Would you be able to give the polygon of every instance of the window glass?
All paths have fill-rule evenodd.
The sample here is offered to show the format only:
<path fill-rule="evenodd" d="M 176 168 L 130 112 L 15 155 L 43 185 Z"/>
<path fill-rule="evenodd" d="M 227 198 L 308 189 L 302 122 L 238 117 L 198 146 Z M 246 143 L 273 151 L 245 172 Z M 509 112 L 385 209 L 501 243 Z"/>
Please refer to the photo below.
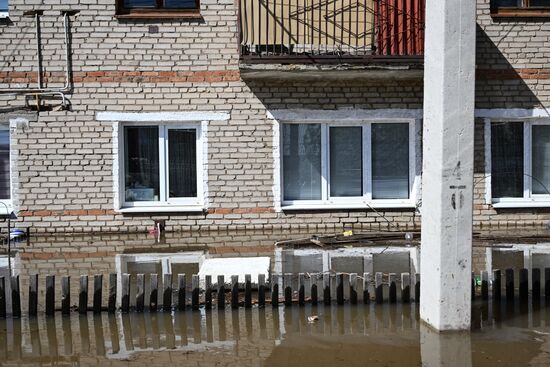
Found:
<path fill-rule="evenodd" d="M 492 0 L 492 2 L 493 6 L 500 7 L 521 7 L 523 2 L 523 0 Z"/>
<path fill-rule="evenodd" d="M 376 123 L 372 125 L 371 135 L 372 139 L 372 195 L 373 199 L 404 199 L 409 198 L 409 125 L 405 123 Z"/>
<path fill-rule="evenodd" d="M 523 153 L 524 149 L 523 138 L 523 122 L 495 122 L 491 124 L 491 148 L 492 170 L 491 174 L 492 196 L 496 198 L 509 197 L 523 197 L 523 184 L 524 174 Z"/>
<path fill-rule="evenodd" d="M 532 130 L 532 194 L 543 194 L 550 195 L 550 125 L 533 125 Z"/>
<path fill-rule="evenodd" d="M 529 2 L 529 6 L 532 7 L 550 7 L 550 0 L 530 0 Z"/>
<path fill-rule="evenodd" d="M 363 196 L 362 166 L 363 168 L 362 159 L 363 154 L 362 147 L 362 127 L 330 127 L 330 195 L 335 197 L 358 196 Z"/>
<path fill-rule="evenodd" d="M 10 151 L 9 130 L 3 128 L 0 132 L 0 200 L 9 200 L 11 196 L 10 189 Z"/>
<path fill-rule="evenodd" d="M 160 195 L 159 170 L 159 128 L 155 126 L 151 127 L 135 127 L 129 126 L 124 128 L 125 143 L 124 148 L 125 152 L 124 156 L 125 168 L 125 200 L 129 202 L 138 201 L 159 201 Z"/>
<path fill-rule="evenodd" d="M 124 8 L 131 9 L 137 9 L 141 8 L 146 9 L 193 9 L 197 7 L 197 4 L 195 0 L 166 0 L 159 2 L 156 0 L 124 0 L 123 3 Z"/>
<path fill-rule="evenodd" d="M 321 124 L 283 124 L 283 164 L 284 200 L 321 200 L 321 190 Z"/>
<path fill-rule="evenodd" d="M 196 153 L 196 129 L 168 129 L 168 154 L 169 176 L 169 197 L 175 198 L 192 197 L 197 197 L 197 176 Z"/>
<path fill-rule="evenodd" d="M 8 0 L 0 0 L 0 12 L 8 12 Z"/>

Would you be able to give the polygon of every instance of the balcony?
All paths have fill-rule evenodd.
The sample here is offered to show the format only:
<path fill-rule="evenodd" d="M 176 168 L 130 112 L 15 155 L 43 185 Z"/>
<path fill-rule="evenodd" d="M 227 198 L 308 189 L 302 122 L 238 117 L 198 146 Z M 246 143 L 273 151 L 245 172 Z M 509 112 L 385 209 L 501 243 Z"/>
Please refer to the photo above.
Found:
<path fill-rule="evenodd" d="M 318 68 L 324 65 L 330 67 L 347 65 L 351 67 L 381 65 L 398 67 L 415 65 L 420 69 L 423 62 L 424 38 L 425 0 L 239 0 L 239 26 L 241 69 L 266 68 L 266 64 L 276 65 L 280 68 L 286 65 L 314 65 Z"/>

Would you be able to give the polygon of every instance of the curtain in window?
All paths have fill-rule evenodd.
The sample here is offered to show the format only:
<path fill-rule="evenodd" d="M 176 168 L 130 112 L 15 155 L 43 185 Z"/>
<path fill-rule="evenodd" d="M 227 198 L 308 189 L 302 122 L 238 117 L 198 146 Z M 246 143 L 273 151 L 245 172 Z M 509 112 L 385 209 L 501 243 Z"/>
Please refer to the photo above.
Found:
<path fill-rule="evenodd" d="M 10 199 L 11 195 L 10 190 L 10 149 L 9 134 L 9 130 L 0 130 L 0 200 L 6 200 Z"/>
<path fill-rule="evenodd" d="M 197 180 L 196 157 L 196 129 L 168 129 L 168 154 L 169 176 L 169 198 L 197 197 Z"/>
<path fill-rule="evenodd" d="M 284 200 L 321 200 L 321 190 L 321 124 L 283 124 L 283 180 Z"/>
<path fill-rule="evenodd" d="M 513 197 L 523 197 L 523 188 L 524 169 L 523 158 L 524 146 L 523 141 L 524 137 L 523 130 L 523 122 L 493 122 L 491 125 L 491 154 L 492 166 L 491 177 L 492 195 L 494 198 Z"/>
<path fill-rule="evenodd" d="M 362 149 L 362 127 L 330 127 L 330 196 L 337 197 L 362 196 L 363 192 L 362 169 L 362 158 L 363 154 Z"/>
<path fill-rule="evenodd" d="M 372 152 L 372 195 L 373 199 L 405 199 L 409 198 L 409 127 L 407 123 L 374 123 L 371 130 Z"/>
<path fill-rule="evenodd" d="M 550 195 L 550 126 L 534 125 L 532 129 L 532 194 L 541 194 Z"/>
<path fill-rule="evenodd" d="M 160 192 L 159 175 L 159 132 L 158 127 L 125 127 L 124 130 L 125 143 L 124 141 L 125 157 L 125 197 L 127 202 L 136 201 L 159 201 Z"/>

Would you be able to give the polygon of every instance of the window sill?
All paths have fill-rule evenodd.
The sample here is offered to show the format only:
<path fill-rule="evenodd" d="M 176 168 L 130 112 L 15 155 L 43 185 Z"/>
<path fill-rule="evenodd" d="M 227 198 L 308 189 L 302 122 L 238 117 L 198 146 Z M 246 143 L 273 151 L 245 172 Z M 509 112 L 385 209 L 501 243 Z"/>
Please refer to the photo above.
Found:
<path fill-rule="evenodd" d="M 493 202 L 492 207 L 496 209 L 513 208 L 550 208 L 550 201 L 510 201 L 508 202 Z"/>
<path fill-rule="evenodd" d="M 154 207 L 124 207 L 115 211 L 118 213 L 126 214 L 133 213 L 194 213 L 205 212 L 205 208 L 201 206 L 158 206 Z"/>
<path fill-rule="evenodd" d="M 297 204 L 289 205 L 283 204 L 281 208 L 282 211 L 290 211 L 313 210 L 344 210 L 365 209 L 367 210 L 372 208 L 379 209 L 415 209 L 415 203 L 407 203 L 399 202 L 393 203 L 387 202 L 379 203 L 373 202 L 368 205 L 364 204 L 348 204 L 344 203 L 340 204 Z"/>
<path fill-rule="evenodd" d="M 121 14 L 116 14 L 115 18 L 123 20 L 128 19 L 173 19 L 192 20 L 203 19 L 199 11 L 187 11 L 185 12 L 144 12 Z"/>
<path fill-rule="evenodd" d="M 9 14 L 8 12 L 4 12 L 0 11 L 0 19 L 7 19 L 9 18 Z"/>
<path fill-rule="evenodd" d="M 546 17 L 550 17 L 550 9 L 531 9 L 511 8 L 506 9 L 501 9 L 491 12 L 491 17 L 496 18 L 529 18 Z"/>

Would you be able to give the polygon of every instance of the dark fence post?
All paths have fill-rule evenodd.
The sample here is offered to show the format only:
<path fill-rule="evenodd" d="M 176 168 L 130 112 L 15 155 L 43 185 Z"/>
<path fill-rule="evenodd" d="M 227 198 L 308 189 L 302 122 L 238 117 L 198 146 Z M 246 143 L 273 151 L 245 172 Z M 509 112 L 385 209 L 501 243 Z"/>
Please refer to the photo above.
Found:
<path fill-rule="evenodd" d="M 285 306 L 292 306 L 292 274 L 288 273 L 284 275 L 284 290 Z"/>
<path fill-rule="evenodd" d="M 265 307 L 265 274 L 259 274 L 258 277 L 258 306 L 261 307 Z"/>
<path fill-rule="evenodd" d="M 144 311 L 145 299 L 145 275 L 143 274 L 137 274 L 137 282 L 136 303 L 136 312 L 142 312 Z"/>
<path fill-rule="evenodd" d="M 130 304 L 130 274 L 124 273 L 123 275 L 122 273 L 121 286 L 121 310 L 124 314 L 129 312 Z"/>
<path fill-rule="evenodd" d="M 339 305 L 343 305 L 344 303 L 344 277 L 342 273 L 338 273 L 337 276 L 337 285 L 336 289 L 337 303 Z"/>
<path fill-rule="evenodd" d="M 117 274 L 112 272 L 109 276 L 109 285 L 108 306 L 108 312 L 113 314 L 116 310 L 117 285 Z"/>
<path fill-rule="evenodd" d="M 252 306 L 252 296 L 251 291 L 252 293 L 251 284 L 251 276 L 250 274 L 246 274 L 245 277 L 245 308 L 251 308 Z"/>
<path fill-rule="evenodd" d="M 6 316 L 6 292 L 5 279 L 4 277 L 0 277 L 0 318 L 5 318 Z"/>
<path fill-rule="evenodd" d="M 80 282 L 79 303 L 79 313 L 81 314 L 85 314 L 87 313 L 88 303 L 88 276 L 86 275 L 81 275 L 80 278 Z"/>
<path fill-rule="evenodd" d="M 513 301 L 514 299 L 514 270 L 509 268 L 510 269 L 506 269 L 505 275 L 506 279 L 505 278 L 506 284 L 506 298 L 508 302 Z"/>
<path fill-rule="evenodd" d="M 383 302 L 383 273 L 379 272 L 378 271 L 375 275 L 375 300 L 377 304 L 382 304 Z"/>
<path fill-rule="evenodd" d="M 168 312 L 172 311 L 172 297 L 173 293 L 172 282 L 172 273 L 168 273 L 163 275 L 163 311 Z"/>
<path fill-rule="evenodd" d="M 62 315 L 69 315 L 70 313 L 70 276 L 63 276 L 61 280 L 61 288 L 62 292 L 61 299 L 61 309 Z"/>
<path fill-rule="evenodd" d="M 186 275 L 184 274 L 178 274 L 178 310 L 181 311 L 185 310 L 186 306 Z"/>
<path fill-rule="evenodd" d="M 397 301 L 397 282 L 396 284 L 397 274 L 395 273 L 391 273 L 390 272 L 388 282 L 389 280 L 389 302 L 392 303 L 396 303 Z"/>
<path fill-rule="evenodd" d="M 523 268 L 519 270 L 521 271 L 520 272 L 519 283 L 520 281 L 519 288 L 519 294 L 520 300 L 524 302 L 528 300 L 528 269 L 524 268 Z"/>
<path fill-rule="evenodd" d="M 370 284 L 370 273 L 367 272 L 363 274 L 363 302 L 364 304 L 368 304 L 370 301 L 370 290 L 369 292 Z"/>
<path fill-rule="evenodd" d="M 278 281 L 279 283 L 279 276 L 275 274 L 271 274 L 271 301 L 272 307 L 278 307 L 279 295 L 279 286 Z"/>
<path fill-rule="evenodd" d="M 501 271 L 497 269 L 493 271 L 493 272 L 492 293 L 494 302 L 495 301 L 500 302 L 501 298 L 501 290 L 502 286 L 501 284 L 502 282 Z"/>
<path fill-rule="evenodd" d="M 471 300 L 472 302 L 475 300 L 476 294 L 475 274 L 472 270 L 471 277 Z"/>
<path fill-rule="evenodd" d="M 102 274 L 98 274 L 94 276 L 94 283 L 93 304 L 93 310 L 94 314 L 101 313 L 102 309 L 102 294 L 103 276 Z"/>
<path fill-rule="evenodd" d="M 17 318 L 21 317 L 21 303 L 20 288 L 19 275 L 16 275 L 11 277 L 12 310 L 12 317 Z"/>
<path fill-rule="evenodd" d="M 550 300 L 550 268 L 545 268 L 545 298 L 546 300 Z"/>
<path fill-rule="evenodd" d="M 300 306 L 304 306 L 305 304 L 305 277 L 304 273 L 299 273 L 298 278 L 298 305 Z"/>
<path fill-rule="evenodd" d="M 317 287 L 318 274 L 310 274 L 309 281 L 310 281 L 310 285 L 311 301 L 312 305 L 317 305 L 318 303 L 318 285 Z"/>
<path fill-rule="evenodd" d="M 205 275 L 205 309 L 209 311 L 212 307 L 212 276 L 210 275 Z"/>
<path fill-rule="evenodd" d="M 150 288 L 149 307 L 149 311 L 151 312 L 155 312 L 157 311 L 158 303 L 158 274 L 154 273 L 150 275 Z"/>
<path fill-rule="evenodd" d="M 401 299 L 402 303 L 409 303 L 410 301 L 410 274 L 408 273 L 402 273 L 401 276 Z"/>
<path fill-rule="evenodd" d="M 198 275 L 193 273 L 192 278 L 192 310 L 198 310 L 199 308 L 200 288 L 200 280 Z"/>
<path fill-rule="evenodd" d="M 234 309 L 238 308 L 239 304 L 239 290 L 238 275 L 232 275 L 231 278 L 231 307 Z"/>
<path fill-rule="evenodd" d="M 539 268 L 533 268 L 532 271 L 532 295 L 533 301 L 538 301 L 540 300 L 541 290 L 541 273 Z"/>
<path fill-rule="evenodd" d="M 328 306 L 331 305 L 331 281 L 330 274 L 328 273 L 324 273 L 323 276 L 323 301 L 324 305 Z"/>
<path fill-rule="evenodd" d="M 38 274 L 31 274 L 29 280 L 29 297 L 28 312 L 29 316 L 33 317 L 37 316 L 38 300 Z"/>
<path fill-rule="evenodd" d="M 481 294 L 482 300 L 487 301 L 489 297 L 489 285 L 488 272 L 486 271 L 482 271 L 481 274 Z"/>
<path fill-rule="evenodd" d="M 223 275 L 219 275 L 217 278 L 217 305 L 218 309 L 224 309 L 225 307 L 225 280 Z"/>
<path fill-rule="evenodd" d="M 350 302 L 351 304 L 356 305 L 358 301 L 357 288 L 358 284 L 357 279 L 358 281 L 357 273 L 351 273 L 349 277 L 349 284 Z"/>
<path fill-rule="evenodd" d="M 421 280 L 420 273 L 415 273 L 415 302 L 418 303 L 420 302 L 420 298 Z"/>
<path fill-rule="evenodd" d="M 45 312 L 47 316 L 50 316 L 54 315 L 55 311 L 55 276 L 53 275 L 50 275 L 46 276 L 46 292 L 45 297 L 46 299 Z"/>

